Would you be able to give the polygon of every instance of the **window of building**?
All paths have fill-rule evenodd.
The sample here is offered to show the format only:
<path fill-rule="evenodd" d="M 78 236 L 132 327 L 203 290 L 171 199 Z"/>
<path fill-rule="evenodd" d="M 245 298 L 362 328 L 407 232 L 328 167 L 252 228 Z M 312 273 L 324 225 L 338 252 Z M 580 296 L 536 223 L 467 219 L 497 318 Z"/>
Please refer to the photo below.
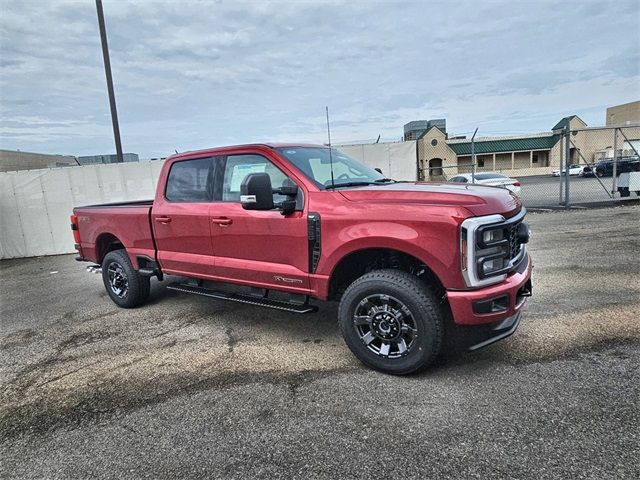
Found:
<path fill-rule="evenodd" d="M 212 197 L 212 158 L 203 158 L 199 159 L 179 161 L 173 164 L 169 173 L 165 194 L 166 199 L 171 202 L 204 202 L 211 201 Z"/>
<path fill-rule="evenodd" d="M 432 138 L 431 145 L 435 147 L 436 145 L 437 147 L 438 141 L 438 140 L 434 138 L 433 140 Z"/>
<path fill-rule="evenodd" d="M 482 158 L 478 158 L 477 160 L 479 169 L 480 168 L 483 168 L 485 165 L 485 160 Z"/>
<path fill-rule="evenodd" d="M 252 173 L 265 173 L 269 174 L 273 188 L 280 188 L 287 176 L 271 162 L 263 156 L 254 154 L 248 154 L 246 155 L 232 155 L 227 158 L 225 167 L 223 183 L 222 201 L 240 202 L 240 187 L 242 182 L 246 176 Z M 274 194 L 274 202 L 278 202 L 283 201 L 286 197 L 278 194 Z"/>
<path fill-rule="evenodd" d="M 532 163 L 538 163 L 538 155 L 537 153 L 533 153 L 532 158 Z"/>

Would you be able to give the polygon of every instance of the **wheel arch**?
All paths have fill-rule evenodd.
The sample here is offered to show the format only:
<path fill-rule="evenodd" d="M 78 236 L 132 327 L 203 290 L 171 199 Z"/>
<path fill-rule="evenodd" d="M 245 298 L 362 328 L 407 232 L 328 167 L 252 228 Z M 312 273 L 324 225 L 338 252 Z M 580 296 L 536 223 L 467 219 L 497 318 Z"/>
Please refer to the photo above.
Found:
<path fill-rule="evenodd" d="M 435 288 L 436 292 L 444 294 L 445 289 L 441 280 L 431 267 L 425 262 L 417 257 L 401 249 L 386 247 L 369 247 L 352 251 L 343 256 L 335 265 L 330 274 L 328 292 L 328 299 L 335 300 L 340 297 L 349 284 L 361 276 L 373 270 L 389 268 L 402 270 L 418 277 L 427 284 Z"/>
<path fill-rule="evenodd" d="M 125 249 L 124 245 L 120 239 L 113 234 L 108 232 L 101 233 L 96 239 L 95 244 L 96 260 L 98 261 L 96 262 L 101 264 L 106 254 L 111 251 L 121 249 Z"/>

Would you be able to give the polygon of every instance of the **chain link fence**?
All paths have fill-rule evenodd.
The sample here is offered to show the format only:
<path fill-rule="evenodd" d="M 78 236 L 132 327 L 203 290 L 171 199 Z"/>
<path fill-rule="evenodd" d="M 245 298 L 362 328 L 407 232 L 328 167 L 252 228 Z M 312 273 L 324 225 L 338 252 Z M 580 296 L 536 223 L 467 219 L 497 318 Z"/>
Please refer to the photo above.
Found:
<path fill-rule="evenodd" d="M 457 156 L 455 163 L 422 161 L 419 168 L 421 180 L 440 181 L 456 183 L 474 183 L 501 186 L 514 190 L 521 198 L 525 207 L 552 208 L 585 205 L 604 202 L 623 201 L 640 198 L 640 125 L 634 126 L 584 128 L 556 130 L 552 136 L 542 137 L 547 144 L 544 148 L 515 151 L 503 151 L 487 152 L 482 140 L 476 143 L 481 154 Z"/>
<path fill-rule="evenodd" d="M 640 195 L 640 157 L 638 153 L 640 146 L 640 127 L 636 126 L 626 127 L 573 129 L 563 133 L 563 140 L 562 170 L 566 172 L 568 166 L 569 175 L 562 174 L 559 192 L 560 204 L 567 206 L 636 198 Z"/>

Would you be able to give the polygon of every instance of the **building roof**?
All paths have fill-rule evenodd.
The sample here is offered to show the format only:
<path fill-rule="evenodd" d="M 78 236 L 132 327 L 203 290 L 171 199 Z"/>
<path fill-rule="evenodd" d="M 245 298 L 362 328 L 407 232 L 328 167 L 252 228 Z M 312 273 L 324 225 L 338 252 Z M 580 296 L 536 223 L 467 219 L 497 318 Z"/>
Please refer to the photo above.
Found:
<path fill-rule="evenodd" d="M 475 153 L 479 154 L 496 153 L 518 151 L 541 150 L 550 149 L 556 144 L 560 137 L 559 135 L 548 135 L 522 138 L 498 139 L 475 142 Z M 458 155 L 471 155 L 471 141 L 463 142 L 448 142 L 448 146 Z"/>
<path fill-rule="evenodd" d="M 0 149 L 0 172 L 9 171 L 49 168 L 78 165 L 76 158 L 69 155 L 49 154 L 45 154 L 15 150 Z"/>
<path fill-rule="evenodd" d="M 576 115 L 573 115 L 562 118 L 553 128 L 552 126 L 552 130 L 560 130 L 566 128 L 568 128 L 572 119 L 576 118 Z"/>
<path fill-rule="evenodd" d="M 421 133 L 418 139 L 421 139 L 430 132 L 434 128 L 438 130 L 444 135 L 446 136 L 446 132 L 443 129 L 436 125 L 432 125 L 432 126 L 428 128 L 428 129 Z"/>

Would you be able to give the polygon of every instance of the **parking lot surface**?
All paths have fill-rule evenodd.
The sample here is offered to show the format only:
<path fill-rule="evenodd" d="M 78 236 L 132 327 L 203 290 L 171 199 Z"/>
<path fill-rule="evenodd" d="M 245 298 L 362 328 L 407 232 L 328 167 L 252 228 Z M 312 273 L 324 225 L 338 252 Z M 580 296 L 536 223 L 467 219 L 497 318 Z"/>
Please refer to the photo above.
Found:
<path fill-rule="evenodd" d="M 153 282 L 151 304 L 134 310 L 118 309 L 107 297 L 99 276 L 90 274 L 70 256 L 0 261 L 0 478 L 176 478 L 354 478 L 640 478 L 640 206 L 623 207 L 527 215 L 534 232 L 530 247 L 534 262 L 534 290 L 518 332 L 510 338 L 475 354 L 445 359 L 419 375 L 393 378 L 361 367 L 342 342 L 336 325 L 336 304 L 322 304 L 318 314 L 300 316 L 166 291 L 164 283 Z"/>

